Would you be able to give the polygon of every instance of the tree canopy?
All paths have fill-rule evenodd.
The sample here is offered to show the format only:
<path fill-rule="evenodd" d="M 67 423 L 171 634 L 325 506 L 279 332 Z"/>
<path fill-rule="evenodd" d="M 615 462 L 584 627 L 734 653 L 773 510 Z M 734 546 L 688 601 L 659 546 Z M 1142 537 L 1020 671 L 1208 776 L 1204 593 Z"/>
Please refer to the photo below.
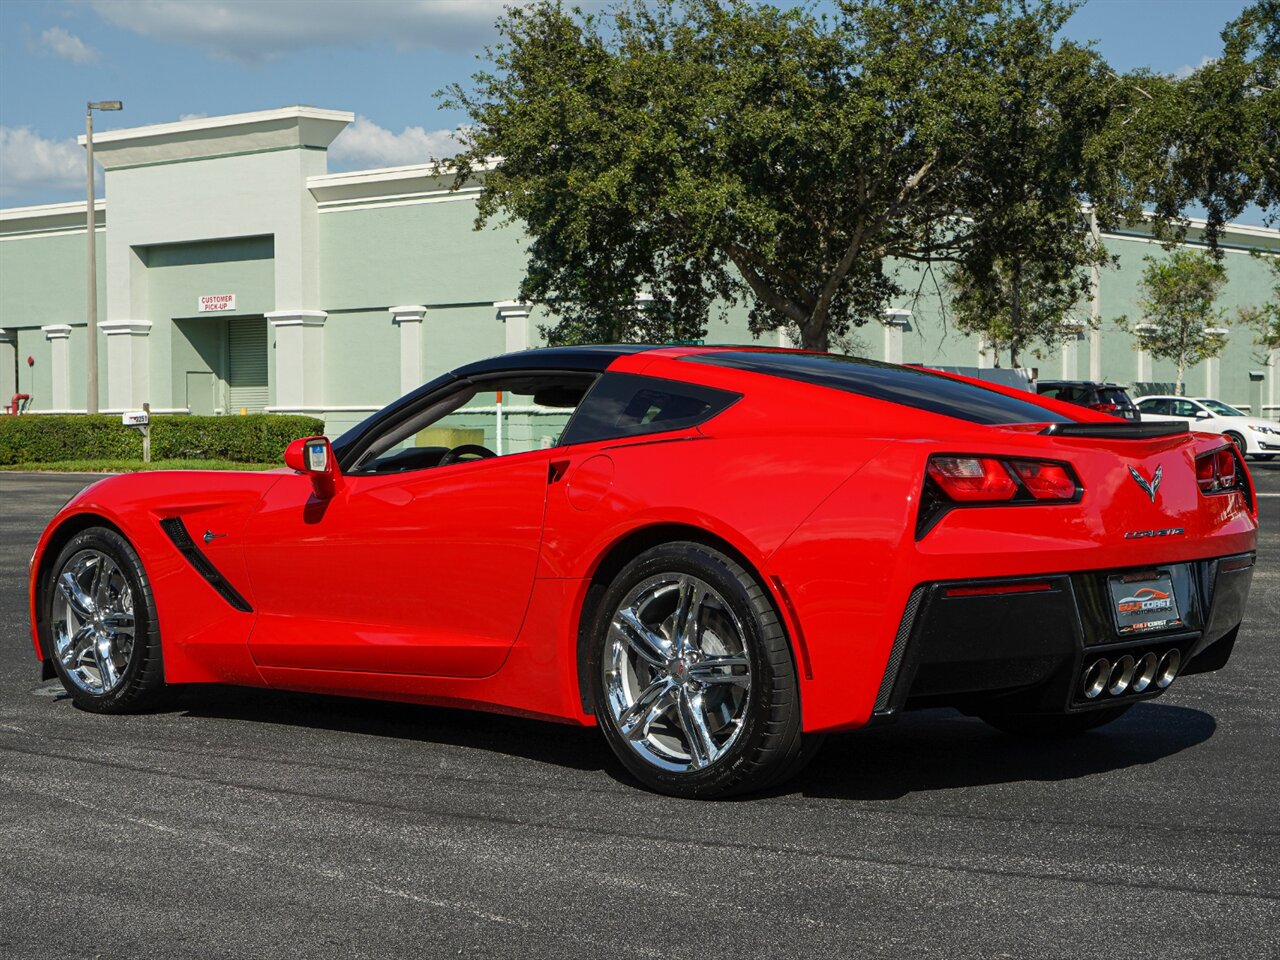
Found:
<path fill-rule="evenodd" d="M 1238 320 L 1253 331 L 1253 344 L 1263 352 L 1260 362 L 1267 363 L 1267 356 L 1271 351 L 1280 350 L 1280 256 L 1272 255 L 1254 255 L 1265 261 L 1273 275 L 1274 283 L 1270 300 L 1263 304 L 1242 307 L 1238 313 Z"/>
<path fill-rule="evenodd" d="M 1220 124 L 1247 112 L 1252 134 L 1276 130 L 1264 86 L 1275 44 L 1264 17 L 1280 0 L 1261 0 L 1231 34 L 1219 73 L 1196 80 L 1198 94 L 1167 77 L 1117 77 L 1094 50 L 1057 38 L 1075 5 L 1056 0 L 839 0 L 828 15 L 737 0 L 625 0 L 599 16 L 547 0 L 505 12 L 488 68 L 446 91 L 446 104 L 470 114 L 456 168 L 458 185 L 485 168 L 476 221 L 518 221 L 530 236 L 520 298 L 546 305 L 560 319 L 548 332 L 551 342 L 697 338 L 715 311 L 745 301 L 753 333 L 783 327 L 798 330 L 803 347 L 825 349 L 905 294 L 902 265 L 945 264 L 960 301 L 961 324 L 1004 340 L 1015 363 L 1022 344 L 1053 339 L 1049 316 L 1086 293 L 1089 266 L 1107 260 L 1081 223 L 1081 203 L 1090 203 L 1103 228 L 1141 216 L 1143 199 L 1167 213 L 1194 195 L 1222 196 L 1222 216 L 1276 178 L 1259 149 L 1245 185 L 1231 193 L 1228 172 L 1240 160 L 1221 152 L 1212 184 L 1192 190 L 1190 141 L 1171 148 L 1168 134 L 1188 102 L 1200 110 L 1222 85 L 1252 105 L 1228 104 Z"/>

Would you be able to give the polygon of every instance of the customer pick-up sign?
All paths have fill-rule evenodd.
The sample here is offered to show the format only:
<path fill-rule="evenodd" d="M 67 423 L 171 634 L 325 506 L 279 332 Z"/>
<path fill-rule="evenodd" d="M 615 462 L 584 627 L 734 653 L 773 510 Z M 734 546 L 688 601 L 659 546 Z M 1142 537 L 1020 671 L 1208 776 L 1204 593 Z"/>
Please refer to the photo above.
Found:
<path fill-rule="evenodd" d="M 236 294 L 220 294 L 218 295 L 203 295 L 198 297 L 198 312 L 236 312 Z"/>

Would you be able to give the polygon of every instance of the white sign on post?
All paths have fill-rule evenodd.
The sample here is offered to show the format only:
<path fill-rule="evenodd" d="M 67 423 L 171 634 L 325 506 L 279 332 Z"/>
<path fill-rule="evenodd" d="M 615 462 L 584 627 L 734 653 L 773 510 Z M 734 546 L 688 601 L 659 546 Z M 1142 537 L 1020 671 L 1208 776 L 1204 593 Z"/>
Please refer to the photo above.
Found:
<path fill-rule="evenodd" d="M 149 424 L 149 413 L 145 411 L 130 411 L 122 414 L 122 424 L 126 426 L 144 426 Z"/>
<path fill-rule="evenodd" d="M 198 297 L 198 312 L 236 312 L 236 294 L 222 294 L 220 295 L 203 295 Z"/>

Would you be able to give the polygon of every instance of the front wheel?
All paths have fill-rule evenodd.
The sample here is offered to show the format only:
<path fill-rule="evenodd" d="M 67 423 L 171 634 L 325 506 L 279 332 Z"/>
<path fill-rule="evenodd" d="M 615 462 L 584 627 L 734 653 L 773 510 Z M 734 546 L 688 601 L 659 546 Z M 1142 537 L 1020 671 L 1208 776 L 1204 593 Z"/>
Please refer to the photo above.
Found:
<path fill-rule="evenodd" d="M 92 527 L 76 535 L 63 548 L 52 565 L 44 597 L 47 651 L 63 684 L 79 707 L 97 713 L 121 713 L 153 706 L 163 687 L 163 666 L 154 602 L 146 573 L 136 552 L 125 538 L 111 528 Z"/>
<path fill-rule="evenodd" d="M 980 718 L 989 725 L 1005 733 L 1022 738 L 1049 738 L 1074 736 L 1113 722 L 1129 710 L 1132 704 L 1117 706 L 1078 713 L 1041 715 L 1037 714 L 979 714 Z"/>
<path fill-rule="evenodd" d="M 708 546 L 687 541 L 656 546 L 632 560 L 605 591 L 593 629 L 589 672 L 595 714 L 612 749 L 628 770 L 649 788 L 679 797 L 712 798 L 760 789 L 795 773 L 812 745 L 802 735 L 795 663 L 784 630 L 763 588 L 737 561 Z"/>
<path fill-rule="evenodd" d="M 1236 432 L 1229 431 L 1225 433 L 1225 437 L 1231 441 L 1235 446 L 1242 460 L 1244 459 L 1247 453 L 1247 446 L 1244 437 Z"/>

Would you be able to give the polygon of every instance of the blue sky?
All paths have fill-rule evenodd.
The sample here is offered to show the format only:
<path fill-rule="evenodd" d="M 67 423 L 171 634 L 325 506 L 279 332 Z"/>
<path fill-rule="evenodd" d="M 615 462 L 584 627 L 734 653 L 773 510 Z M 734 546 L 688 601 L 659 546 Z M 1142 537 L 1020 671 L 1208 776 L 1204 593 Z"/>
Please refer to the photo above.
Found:
<path fill-rule="evenodd" d="M 448 152 L 448 132 L 465 118 L 440 108 L 433 92 L 472 73 L 505 0 L 0 0 L 0 207 L 53 202 L 83 198 L 83 151 L 73 141 L 83 129 L 86 100 L 122 99 L 125 111 L 95 117 L 96 130 L 131 127 L 195 116 L 245 112 L 298 103 L 352 111 L 358 118 L 329 150 L 331 171 L 411 163 Z M 1193 68 L 1220 51 L 1219 30 L 1247 4 L 1246 0 L 1089 0 L 1063 31 L 1074 40 L 1096 40 L 1099 51 L 1120 71 L 1142 66 L 1170 74 Z M 606 3 L 578 0 L 583 8 L 601 8 Z M 1261 222 L 1258 211 L 1244 220 Z"/>

